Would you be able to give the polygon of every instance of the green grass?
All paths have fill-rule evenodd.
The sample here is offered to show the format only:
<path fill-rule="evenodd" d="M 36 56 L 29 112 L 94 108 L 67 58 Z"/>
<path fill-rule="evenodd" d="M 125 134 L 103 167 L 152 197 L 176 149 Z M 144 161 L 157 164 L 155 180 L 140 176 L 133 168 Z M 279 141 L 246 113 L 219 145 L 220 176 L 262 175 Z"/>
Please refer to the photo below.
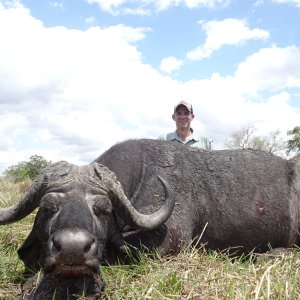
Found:
<path fill-rule="evenodd" d="M 203 250 L 190 249 L 182 252 L 177 256 L 160 257 L 156 254 L 141 254 L 141 261 L 131 265 L 101 266 L 101 271 L 106 282 L 106 289 L 102 299 L 111 300 L 124 299 L 128 300 L 147 299 L 159 300 L 164 299 L 180 300 L 191 299 L 272 299 L 276 300 L 285 299 L 300 299 L 300 256 L 297 250 L 274 254 L 271 258 L 262 254 L 257 261 L 254 255 L 247 258 L 230 258 L 226 254 L 213 251 L 208 253 Z M 17 250 L 29 232 L 33 223 L 34 213 L 18 223 L 0 226 L 0 299 L 17 299 L 21 291 L 20 285 L 25 281 L 22 277 L 23 265 L 17 256 Z M 28 186 L 2 181 L 0 183 L 0 206 L 11 205 L 20 198 Z"/>
<path fill-rule="evenodd" d="M 233 259 L 224 254 L 215 252 L 206 253 L 200 250 L 191 250 L 180 253 L 177 257 L 144 257 L 142 265 L 132 266 L 123 266 L 107 268 L 101 268 L 108 283 L 104 299 L 218 299 L 300 299 L 299 271 L 300 263 L 300 257 L 298 251 L 291 251 L 273 258 L 260 258 L 257 263 L 250 259 Z"/>

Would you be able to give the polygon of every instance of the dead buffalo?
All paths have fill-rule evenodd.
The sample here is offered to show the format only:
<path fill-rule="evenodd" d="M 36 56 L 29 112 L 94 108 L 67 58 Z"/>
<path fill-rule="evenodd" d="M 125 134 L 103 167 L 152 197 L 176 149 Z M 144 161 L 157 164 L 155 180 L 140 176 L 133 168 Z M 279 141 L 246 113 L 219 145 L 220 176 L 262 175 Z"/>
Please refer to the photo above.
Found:
<path fill-rule="evenodd" d="M 162 203 L 161 207 L 151 214 L 143 214 L 137 211 L 125 195 L 121 185 L 116 179 L 115 175 L 105 167 L 95 162 L 87 166 L 80 167 L 64 162 L 59 162 L 45 169 L 22 199 L 15 206 L 0 209 L 0 225 L 15 222 L 25 217 L 35 209 L 39 207 L 32 230 L 18 252 L 19 256 L 23 261 L 28 273 L 41 267 L 43 275 L 39 285 L 29 293 L 23 294 L 23 299 L 76 299 L 83 294 L 91 299 L 98 298 L 101 294 L 104 284 L 99 273 L 99 264 L 106 256 L 107 249 L 112 249 L 117 253 L 125 247 L 121 232 L 126 225 L 139 230 L 153 230 L 168 219 L 174 207 L 174 198 L 173 193 L 167 182 L 162 178 L 158 176 L 167 197 Z M 161 188 L 158 179 L 156 189 Z M 149 198 L 146 202 L 153 202 Z M 136 199 L 140 198 L 137 192 Z M 151 197 L 157 197 L 150 193 Z"/>
<path fill-rule="evenodd" d="M 175 195 L 175 208 L 170 218 L 161 226 L 150 232 L 141 231 L 126 235 L 126 241 L 137 246 L 141 243 L 149 248 L 154 248 L 163 254 L 178 251 L 181 246 L 186 246 L 192 243 L 204 244 L 211 249 L 226 249 L 231 248 L 238 252 L 248 252 L 253 250 L 261 252 L 277 247 L 290 247 L 295 244 L 299 245 L 299 230 L 300 218 L 299 214 L 300 194 L 300 156 L 289 161 L 266 152 L 250 150 L 224 150 L 208 151 L 179 145 L 173 142 L 154 140 L 130 140 L 115 145 L 94 161 L 106 166 L 115 173 L 127 196 L 132 199 L 133 206 L 139 211 L 150 213 L 161 205 L 161 187 L 157 188 L 156 177 L 158 173 L 170 183 Z"/>

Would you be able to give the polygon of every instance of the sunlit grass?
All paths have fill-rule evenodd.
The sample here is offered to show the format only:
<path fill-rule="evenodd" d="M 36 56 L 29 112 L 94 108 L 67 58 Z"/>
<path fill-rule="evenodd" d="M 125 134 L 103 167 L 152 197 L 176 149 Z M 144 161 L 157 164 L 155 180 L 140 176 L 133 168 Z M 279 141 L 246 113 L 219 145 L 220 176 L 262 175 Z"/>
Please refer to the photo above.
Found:
<path fill-rule="evenodd" d="M 106 288 L 102 299 L 111 300 L 124 299 L 128 300 L 147 299 L 175 299 L 181 300 L 190 299 L 263 299 L 283 299 L 300 299 L 300 256 L 297 250 L 274 254 L 271 258 L 265 255 L 257 256 L 253 255 L 249 257 L 233 258 L 228 257 L 226 253 L 219 253 L 215 251 L 207 252 L 203 250 L 189 249 L 180 253 L 176 256 L 161 257 L 155 253 L 149 254 L 141 254 L 141 260 L 130 265 L 101 266 L 101 271 L 106 282 Z M 21 285 L 24 281 L 22 274 L 24 267 L 17 255 L 17 250 L 30 231 L 33 223 L 34 213 L 23 220 L 13 224 L 0 226 L 0 299 L 10 300 L 18 298 L 21 291 Z M 3 207 L 14 203 L 19 200 L 26 189 L 21 190 L 20 184 L 0 181 L 0 206 Z"/>

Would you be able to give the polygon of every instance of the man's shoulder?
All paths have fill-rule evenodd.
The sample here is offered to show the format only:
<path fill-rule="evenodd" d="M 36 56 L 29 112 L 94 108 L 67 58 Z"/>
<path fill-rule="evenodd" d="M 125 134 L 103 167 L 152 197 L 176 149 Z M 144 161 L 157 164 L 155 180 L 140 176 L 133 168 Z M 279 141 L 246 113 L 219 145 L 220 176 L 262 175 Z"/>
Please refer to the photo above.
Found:
<path fill-rule="evenodd" d="M 212 150 L 213 148 L 213 139 L 207 136 L 202 135 L 201 132 L 197 131 L 193 131 L 193 139 L 196 141 L 192 146 L 201 148 L 209 150 Z"/>
<path fill-rule="evenodd" d="M 208 136 L 204 135 L 199 131 L 193 131 L 193 136 L 195 140 L 199 140 L 211 142 L 213 141 L 212 138 L 211 138 Z"/>
<path fill-rule="evenodd" d="M 171 132 L 166 134 L 164 134 L 158 137 L 159 140 L 172 140 L 176 139 L 176 130 L 175 132 Z"/>

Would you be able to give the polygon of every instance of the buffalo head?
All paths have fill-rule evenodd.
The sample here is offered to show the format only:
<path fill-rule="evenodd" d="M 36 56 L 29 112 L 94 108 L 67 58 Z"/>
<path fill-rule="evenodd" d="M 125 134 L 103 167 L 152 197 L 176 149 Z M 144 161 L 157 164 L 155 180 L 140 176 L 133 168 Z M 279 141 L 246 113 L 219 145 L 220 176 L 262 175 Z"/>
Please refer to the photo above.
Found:
<path fill-rule="evenodd" d="M 74 294 L 82 292 L 93 294 L 98 296 L 103 288 L 104 284 L 99 273 L 99 264 L 105 256 L 108 244 L 117 251 L 121 251 L 126 248 L 122 235 L 122 228 L 127 225 L 133 228 L 143 230 L 152 230 L 166 221 L 172 213 L 174 206 L 174 195 L 168 184 L 163 178 L 159 177 L 165 191 L 166 197 L 164 205 L 158 210 L 152 214 L 146 215 L 138 212 L 132 205 L 130 201 L 126 196 L 121 185 L 117 180 L 115 174 L 102 165 L 95 162 L 89 165 L 80 167 L 64 162 L 58 162 L 45 169 L 33 184 L 25 195 L 15 206 L 0 209 L 0 224 L 6 224 L 18 221 L 26 216 L 39 207 L 32 230 L 18 252 L 25 265 L 26 271 L 35 270 L 41 268 L 44 275 L 41 283 L 31 298 L 38 299 L 42 294 L 43 299 L 52 299 L 54 289 L 57 297 L 61 294 L 64 300 L 64 293 L 72 291 Z M 79 291 L 84 286 L 89 291 Z M 74 289 L 74 281 L 79 290 Z"/>

